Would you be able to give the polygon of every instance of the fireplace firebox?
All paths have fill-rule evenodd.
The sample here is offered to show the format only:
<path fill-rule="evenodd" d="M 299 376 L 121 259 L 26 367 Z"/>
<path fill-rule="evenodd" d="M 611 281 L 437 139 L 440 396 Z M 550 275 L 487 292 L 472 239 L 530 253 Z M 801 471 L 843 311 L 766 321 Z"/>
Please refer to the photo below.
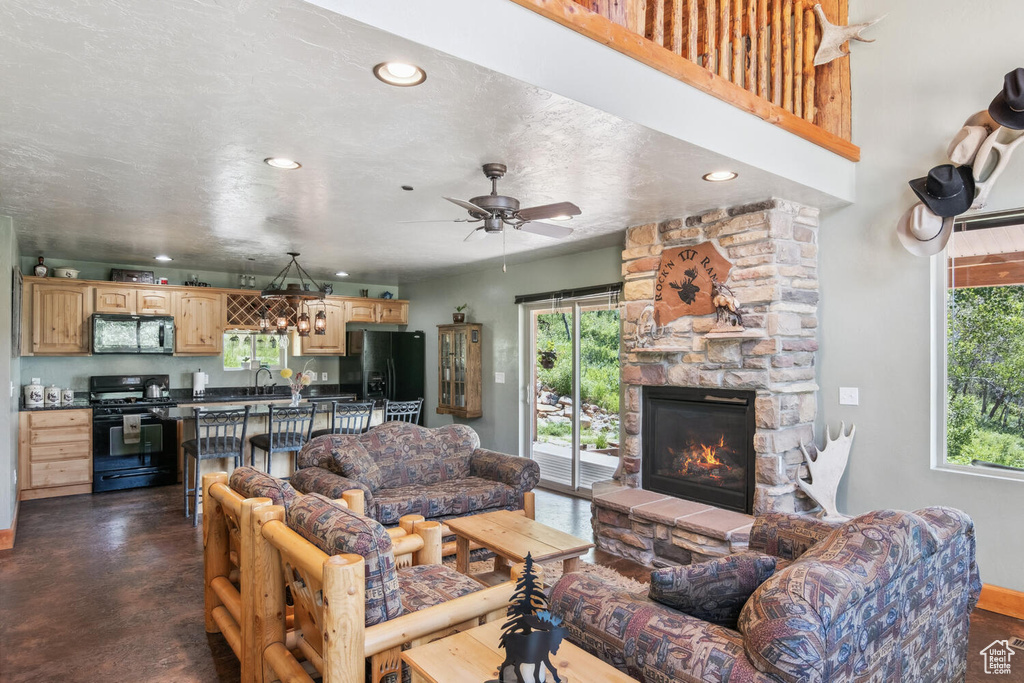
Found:
<path fill-rule="evenodd" d="M 651 386 L 643 388 L 642 423 L 642 485 L 644 489 L 746 513 L 752 513 L 755 479 L 755 455 L 754 451 L 755 417 L 754 407 L 756 392 L 749 391 L 662 386 Z"/>

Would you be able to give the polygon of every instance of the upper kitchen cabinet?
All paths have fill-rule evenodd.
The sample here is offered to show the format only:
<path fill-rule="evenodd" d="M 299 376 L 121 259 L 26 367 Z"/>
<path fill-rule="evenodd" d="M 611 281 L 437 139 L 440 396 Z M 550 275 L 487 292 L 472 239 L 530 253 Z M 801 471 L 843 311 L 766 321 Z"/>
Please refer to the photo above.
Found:
<path fill-rule="evenodd" d="M 306 337 L 301 337 L 295 332 L 293 339 L 292 353 L 296 356 L 326 355 L 335 356 L 345 355 L 346 329 L 346 302 L 337 300 L 327 299 L 322 303 L 327 316 L 325 334 L 317 335 L 312 332 Z M 309 313 L 312 320 L 321 309 L 321 304 L 313 301 L 309 306 Z"/>
<path fill-rule="evenodd" d="M 25 278 L 23 305 L 27 310 L 23 311 L 23 353 L 35 355 L 56 355 L 69 356 L 86 355 L 90 354 L 89 319 L 92 313 L 91 287 L 85 283 L 69 280 L 47 280 L 32 278 Z"/>
<path fill-rule="evenodd" d="M 225 326 L 225 293 L 217 291 L 178 291 L 173 294 L 175 325 L 175 355 L 219 355 L 222 349 Z"/>
<path fill-rule="evenodd" d="M 173 315 L 172 295 L 170 291 L 124 287 L 96 286 L 94 300 L 94 312 L 100 313 L 150 315 Z"/>
<path fill-rule="evenodd" d="M 408 301 L 401 300 L 373 299 L 347 299 L 347 322 L 377 323 L 408 324 Z"/>

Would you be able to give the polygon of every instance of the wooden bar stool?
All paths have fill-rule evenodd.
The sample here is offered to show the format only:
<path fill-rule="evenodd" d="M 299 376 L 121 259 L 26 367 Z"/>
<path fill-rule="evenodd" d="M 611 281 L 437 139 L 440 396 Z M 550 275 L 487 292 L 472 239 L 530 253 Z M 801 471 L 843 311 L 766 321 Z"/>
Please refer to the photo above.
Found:
<path fill-rule="evenodd" d="M 250 442 L 252 449 L 252 466 L 255 466 L 256 448 L 265 451 L 265 470 L 269 475 L 270 471 L 272 453 L 299 451 L 311 435 L 316 408 L 315 402 L 295 407 L 269 405 L 268 432 L 251 437 Z"/>
<path fill-rule="evenodd" d="M 312 438 L 330 434 L 361 434 L 368 431 L 374 405 L 373 402 L 343 402 L 333 401 L 331 427 L 327 429 L 316 430 L 312 432 Z"/>
<path fill-rule="evenodd" d="M 204 408 L 198 407 L 194 409 L 196 438 L 183 442 L 181 446 L 186 456 L 183 478 L 185 516 L 189 518 L 189 493 L 194 496 L 192 511 L 193 526 L 197 525 L 200 484 L 200 464 L 202 460 L 233 458 L 235 467 L 242 466 L 248 418 L 251 406 L 247 405 L 242 409 L 208 411 Z M 192 462 L 192 488 L 189 487 L 189 458 Z"/>

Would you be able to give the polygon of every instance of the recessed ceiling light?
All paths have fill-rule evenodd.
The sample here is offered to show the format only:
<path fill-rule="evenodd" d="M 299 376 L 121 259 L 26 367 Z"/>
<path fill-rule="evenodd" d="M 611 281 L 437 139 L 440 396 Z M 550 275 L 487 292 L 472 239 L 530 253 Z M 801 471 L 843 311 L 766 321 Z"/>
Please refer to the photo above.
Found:
<path fill-rule="evenodd" d="M 339 271 L 334 274 L 338 277 L 348 277 L 348 273 L 344 271 Z"/>
<path fill-rule="evenodd" d="M 703 180 L 710 182 L 723 182 L 735 179 L 739 175 L 735 172 L 729 171 L 717 171 L 703 175 Z"/>
<path fill-rule="evenodd" d="M 271 157 L 264 159 L 264 163 L 272 167 L 285 170 L 292 170 L 300 168 L 301 164 L 293 160 L 279 157 Z"/>
<path fill-rule="evenodd" d="M 414 65 L 401 62 L 383 62 L 373 68 L 374 75 L 381 81 L 394 86 L 406 87 L 418 85 L 425 81 L 426 75 L 422 69 Z"/>
<path fill-rule="evenodd" d="M 158 261 L 172 261 L 173 259 L 172 257 L 165 255 L 158 255 L 153 258 Z"/>
<path fill-rule="evenodd" d="M 560 216 L 555 216 L 550 218 L 549 220 L 558 221 L 562 221 L 571 220 L 573 216 L 565 215 L 558 215 Z"/>

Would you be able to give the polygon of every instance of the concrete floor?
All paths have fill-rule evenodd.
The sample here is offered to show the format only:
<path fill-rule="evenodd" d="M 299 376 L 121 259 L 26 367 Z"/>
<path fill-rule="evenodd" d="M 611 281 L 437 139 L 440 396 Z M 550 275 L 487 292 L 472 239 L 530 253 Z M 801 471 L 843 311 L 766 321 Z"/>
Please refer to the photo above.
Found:
<path fill-rule="evenodd" d="M 11 683 L 46 681 L 77 682 L 112 681 L 223 682 L 239 680 L 239 665 L 221 636 L 206 634 L 202 623 L 202 534 L 183 517 L 180 487 L 174 486 L 22 502 L 15 549 L 0 552 L 0 681 Z M 969 682 L 989 681 L 978 651 L 994 640 L 1024 636 L 1024 622 L 977 610 L 972 617 Z M 585 539 L 590 537 L 590 502 L 542 491 L 537 496 L 537 519 Z M 632 578 L 646 581 L 649 570 L 627 561 L 593 550 L 585 560 L 609 566 Z M 1020 653 L 1021 662 L 1013 662 L 1014 674 L 997 677 L 1002 681 L 1024 681 L 1024 652 Z"/>

